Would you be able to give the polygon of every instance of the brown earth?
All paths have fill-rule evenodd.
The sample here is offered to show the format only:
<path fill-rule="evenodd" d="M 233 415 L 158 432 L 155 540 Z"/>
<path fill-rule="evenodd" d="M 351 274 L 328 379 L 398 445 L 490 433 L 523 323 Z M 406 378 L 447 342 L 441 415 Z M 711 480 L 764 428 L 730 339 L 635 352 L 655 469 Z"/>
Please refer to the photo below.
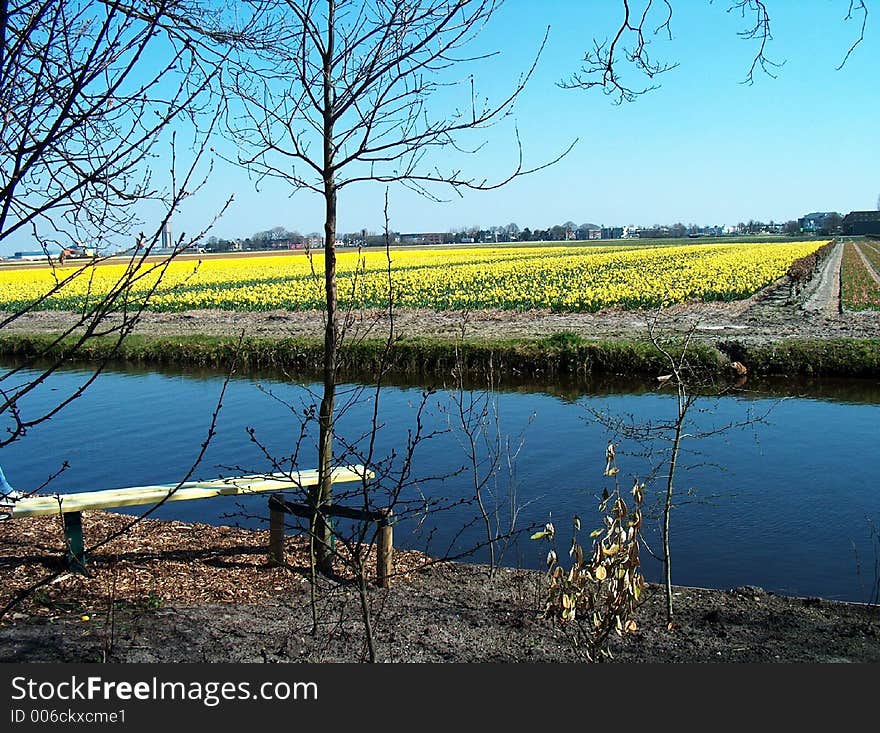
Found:
<path fill-rule="evenodd" d="M 56 517 L 8 521 L 0 524 L 0 566 L 3 576 L 2 604 L 39 581 L 46 581 L 0 620 L 0 661 L 239 662 L 333 662 L 365 660 L 366 651 L 358 596 L 343 563 L 338 564 L 339 578 L 320 580 L 318 598 L 319 630 L 313 635 L 305 545 L 301 538 L 287 537 L 288 566 L 272 567 L 266 558 L 267 532 L 146 519 L 90 556 L 90 578 L 63 572 L 58 562 L 65 544 Z M 378 660 L 417 662 L 582 662 L 576 643 L 576 628 L 543 618 L 541 598 L 545 580 L 541 572 L 503 569 L 490 583 L 486 566 L 435 562 L 419 552 L 397 552 L 394 578 L 390 589 L 369 588 Z M 719 590 L 675 587 L 676 626 L 666 628 L 662 588 L 650 584 L 636 615 L 638 631 L 611 641 L 613 660 L 620 662 L 880 662 L 880 608 L 865 605 L 778 596 L 753 587 Z M 125 526 L 132 518 L 102 511 L 84 514 L 86 539 L 93 543 Z"/>

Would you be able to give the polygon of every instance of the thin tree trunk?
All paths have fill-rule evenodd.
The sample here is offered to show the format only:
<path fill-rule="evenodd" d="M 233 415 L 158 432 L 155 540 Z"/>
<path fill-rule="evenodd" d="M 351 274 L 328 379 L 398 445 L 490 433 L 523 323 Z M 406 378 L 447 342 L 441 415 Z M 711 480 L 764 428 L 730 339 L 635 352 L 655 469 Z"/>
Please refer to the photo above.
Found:
<path fill-rule="evenodd" d="M 669 539 L 670 531 L 670 523 L 674 486 L 674 478 L 680 446 L 686 409 L 679 393 L 678 416 L 670 461 L 664 509 L 662 538 L 663 544 L 663 557 L 666 603 L 667 623 L 672 623 L 673 617 L 673 607 L 671 569 L 671 552 Z"/>
<path fill-rule="evenodd" d="M 366 641 L 367 644 L 369 663 L 376 663 L 376 658 L 375 643 L 372 625 L 372 619 L 371 610 L 367 593 L 366 578 L 366 573 L 364 565 L 363 558 L 359 556 L 357 565 L 358 573 L 358 590 Z"/>
<path fill-rule="evenodd" d="M 333 90 L 332 67 L 334 48 L 335 1 L 331 0 L 328 4 L 327 46 L 324 58 L 323 159 L 325 212 L 324 243 L 325 271 L 326 319 L 324 345 L 323 393 L 319 416 L 319 437 L 318 454 L 319 482 L 312 498 L 313 505 L 318 508 L 325 506 L 332 501 L 332 484 L 334 420 L 338 334 L 336 263 L 335 242 L 336 238 L 337 194 L 333 165 L 334 151 Z M 327 518 L 317 511 L 312 522 L 311 535 L 316 545 L 316 557 L 318 568 L 323 572 L 330 572 L 332 568 L 332 528 Z"/>
<path fill-rule="evenodd" d="M 325 226 L 325 280 L 327 308 L 327 322 L 325 328 L 323 383 L 323 394 L 319 415 L 319 482 L 313 502 L 316 507 L 327 506 L 332 500 L 332 486 L 334 419 L 336 380 L 337 318 L 337 296 L 335 242 L 336 193 L 328 193 L 327 206 L 327 220 Z M 322 572 L 328 572 L 332 565 L 332 528 L 328 519 L 318 512 L 313 532 L 317 545 L 317 563 Z"/>

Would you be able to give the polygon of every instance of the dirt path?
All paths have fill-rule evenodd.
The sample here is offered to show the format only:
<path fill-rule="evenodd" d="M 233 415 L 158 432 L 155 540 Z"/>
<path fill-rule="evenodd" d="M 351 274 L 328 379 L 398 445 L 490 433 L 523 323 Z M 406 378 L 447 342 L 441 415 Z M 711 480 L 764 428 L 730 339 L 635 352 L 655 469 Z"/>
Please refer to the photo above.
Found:
<path fill-rule="evenodd" d="M 876 311 L 836 313 L 833 306 L 820 310 L 808 311 L 797 305 L 760 298 L 760 294 L 748 300 L 734 303 L 696 303 L 677 306 L 658 312 L 609 310 L 598 313 L 563 314 L 546 311 L 523 312 L 487 310 L 465 314 L 458 312 L 439 312 L 422 309 L 399 310 L 395 315 L 395 332 L 402 337 L 426 337 L 455 340 L 463 333 L 470 339 L 523 339 L 544 338 L 567 330 L 588 339 L 647 338 L 649 320 L 659 317 L 663 324 L 660 332 L 685 331 L 696 325 L 696 336 L 704 340 L 734 338 L 752 342 L 765 342 L 788 338 L 880 338 L 880 320 Z M 255 338 L 321 337 L 323 326 L 322 313 L 280 311 L 243 313 L 230 311 L 206 310 L 183 313 L 144 313 L 135 333 L 152 337 L 168 337 L 198 335 L 235 337 L 242 333 Z M 23 315 L 3 328 L 3 333 L 56 333 L 75 324 L 74 315 L 60 312 L 37 312 Z M 352 314 L 354 324 L 353 333 L 381 338 L 388 332 L 388 314 L 381 311 L 359 311 Z"/>
<path fill-rule="evenodd" d="M 804 303 L 803 307 L 805 311 L 819 313 L 827 317 L 834 317 L 842 312 L 840 297 L 840 273 L 844 246 L 843 242 L 837 242 L 832 252 L 827 258 L 818 279 L 814 277 L 815 287 Z"/>

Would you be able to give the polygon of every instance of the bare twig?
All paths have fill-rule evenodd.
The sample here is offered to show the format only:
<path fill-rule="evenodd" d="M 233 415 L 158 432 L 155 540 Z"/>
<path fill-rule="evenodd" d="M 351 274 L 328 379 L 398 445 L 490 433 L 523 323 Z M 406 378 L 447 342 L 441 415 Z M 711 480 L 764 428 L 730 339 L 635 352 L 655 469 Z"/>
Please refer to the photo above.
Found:
<path fill-rule="evenodd" d="M 850 0 L 849 6 L 845 21 L 853 20 L 853 12 L 860 12 L 862 15 L 862 20 L 859 32 L 859 35 L 847 51 L 841 62 L 836 68 L 836 70 L 841 70 L 849 59 L 856 47 L 862 43 L 865 37 L 868 15 L 868 9 L 863 0 Z"/>

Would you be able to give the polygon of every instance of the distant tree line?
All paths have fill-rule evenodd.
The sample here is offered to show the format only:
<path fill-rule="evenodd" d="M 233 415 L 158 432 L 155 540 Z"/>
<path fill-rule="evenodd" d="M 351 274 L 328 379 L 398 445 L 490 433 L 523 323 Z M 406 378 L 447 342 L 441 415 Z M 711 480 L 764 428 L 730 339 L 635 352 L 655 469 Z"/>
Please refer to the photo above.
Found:
<path fill-rule="evenodd" d="M 659 224 L 648 226 L 618 226 L 608 227 L 589 223 L 575 224 L 572 220 L 544 228 L 521 227 L 513 222 L 506 225 L 458 227 L 444 232 L 391 232 L 393 244 L 447 244 L 584 241 L 595 239 L 643 238 L 650 239 L 773 234 L 795 236 L 803 232 L 797 219 L 780 222 L 749 219 L 732 226 L 686 224 L 679 222 L 667 225 Z M 279 226 L 259 231 L 247 238 L 225 239 L 212 236 L 205 241 L 205 249 L 213 252 L 302 249 L 318 249 L 324 246 L 322 234 L 318 232 L 302 233 Z M 338 234 L 337 241 L 342 247 L 385 246 L 385 234 L 362 228 L 361 231 Z M 840 223 L 829 219 L 826 228 L 831 227 L 828 231 L 815 232 L 821 235 L 831 234 Z"/>

